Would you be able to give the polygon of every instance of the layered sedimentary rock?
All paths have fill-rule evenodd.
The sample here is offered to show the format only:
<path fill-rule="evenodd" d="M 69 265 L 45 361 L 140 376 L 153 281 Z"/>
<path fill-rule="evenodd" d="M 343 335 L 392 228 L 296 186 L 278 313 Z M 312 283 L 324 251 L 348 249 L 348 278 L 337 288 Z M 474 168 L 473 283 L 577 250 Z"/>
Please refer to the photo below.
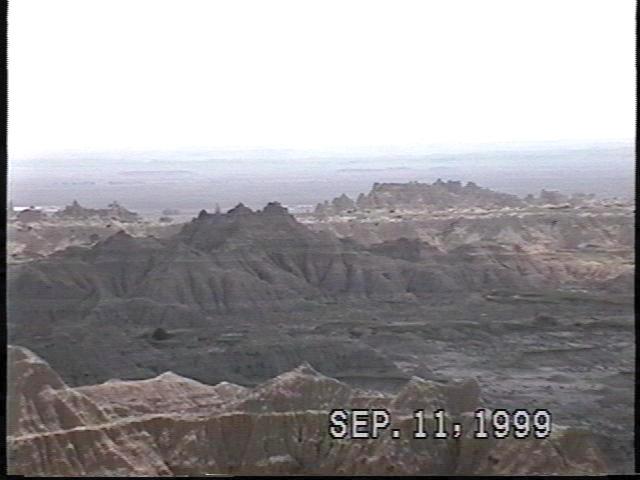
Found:
<path fill-rule="evenodd" d="M 250 390 L 227 383 L 209 386 L 169 373 L 141 381 L 115 381 L 75 388 L 67 387 L 45 362 L 23 347 L 9 347 L 10 390 L 8 451 L 10 473 L 26 475 L 130 475 L 279 474 L 508 474 L 599 474 L 607 469 L 588 432 L 554 425 L 552 435 L 545 439 L 472 439 L 471 412 L 482 403 L 478 386 L 472 381 L 460 381 L 444 384 L 414 378 L 395 395 L 360 391 L 320 374 L 309 365 L 302 365 Z M 332 439 L 328 433 L 328 413 L 333 408 L 349 408 L 355 406 L 390 409 L 394 427 L 401 429 L 402 439 L 393 439 L 385 431 L 377 440 Z M 458 439 L 417 439 L 411 434 L 415 429 L 412 408 L 445 408 L 451 421 L 459 421 L 467 433 Z M 433 422 L 427 420 L 427 429 L 434 428 Z"/>
<path fill-rule="evenodd" d="M 74 200 L 71 205 L 67 205 L 65 208 L 54 214 L 55 217 L 67 219 L 90 219 L 91 217 L 106 218 L 127 222 L 131 222 L 139 220 L 140 218 L 138 214 L 129 210 L 122 206 L 116 201 L 108 205 L 107 208 L 101 209 L 95 209 L 83 207 L 75 200 Z"/>
<path fill-rule="evenodd" d="M 57 219 L 28 225 L 13 223 L 26 236 L 62 246 L 53 222 L 66 225 L 81 244 L 33 262 L 11 266 L 9 274 L 9 338 L 47 358 L 68 388 L 52 402 L 54 388 L 45 388 L 27 410 L 44 412 L 19 428 L 38 433 L 52 427 L 56 432 L 86 421 L 67 412 L 60 424 L 53 413 L 74 405 L 97 404 L 101 415 L 137 421 L 156 414 L 213 415 L 234 405 L 252 426 L 257 414 L 272 412 L 280 420 L 303 406 L 322 410 L 339 399 L 363 406 L 415 405 L 423 397 L 447 403 L 447 409 L 464 412 L 467 394 L 452 394 L 452 387 L 473 391 L 454 382 L 434 384 L 432 380 L 475 374 L 491 407 L 549 408 L 562 424 L 591 427 L 611 466 L 628 472 L 632 445 L 629 430 L 633 383 L 632 304 L 633 282 L 633 205 L 582 198 L 577 202 L 553 195 L 532 196 L 520 206 L 503 206 L 491 194 L 486 197 L 489 207 L 434 205 L 359 208 L 343 198 L 336 203 L 349 208 L 339 215 L 291 215 L 277 202 L 255 212 L 242 204 L 224 214 L 203 212 L 189 224 L 172 226 L 154 239 L 145 225 L 106 220 L 98 230 L 91 221 Z M 180 470 L 162 454 L 146 451 L 144 442 L 137 449 L 175 473 Z M 324 375 L 319 377 L 291 370 L 306 360 Z M 466 471 L 484 463 L 491 472 L 496 461 L 478 457 L 477 462 L 457 469 Z M 100 436 L 101 452 L 117 452 L 117 443 Z M 304 393 L 291 396 L 289 384 L 304 380 Z M 125 454 L 113 453 L 123 459 L 125 472 L 136 462 Z M 451 200 L 459 187 L 443 182 Z M 166 471 L 153 465 L 149 473 Z M 580 444 L 573 433 L 564 437 Z M 277 459 L 288 469 L 290 460 Z"/>
<path fill-rule="evenodd" d="M 372 368 L 385 378 L 404 378 L 386 355 L 359 340 L 356 330 L 341 338 L 322 336 L 320 331 L 293 337 L 271 330 L 273 336 L 249 341 L 227 321 L 215 324 L 212 319 L 237 314 L 262 328 L 268 312 L 282 312 L 281 318 L 339 303 L 348 311 L 354 306 L 372 310 L 388 304 L 418 307 L 446 296 L 455 296 L 456 303 L 476 294 L 488 295 L 495 290 L 510 292 L 540 292 L 569 287 L 629 296 L 633 279 L 632 267 L 623 248 L 629 242 L 626 223 L 612 224 L 608 217 L 581 219 L 582 230 L 563 217 L 554 224 L 532 218 L 505 217 L 498 219 L 431 219 L 406 223 L 419 231 L 418 238 L 394 237 L 366 245 L 316 229 L 329 228 L 341 235 L 357 232 L 341 228 L 350 223 L 300 223 L 276 202 L 256 212 L 241 204 L 225 214 L 203 212 L 168 238 L 136 237 L 121 231 L 88 247 L 73 246 L 37 261 L 12 266 L 9 272 L 9 338 L 47 355 L 66 381 L 74 385 L 103 381 L 113 377 L 134 378 L 170 370 L 209 382 L 227 379 L 243 383 L 264 380 L 305 360 L 321 363 L 324 372 L 336 376 L 346 362 L 359 372 Z M 562 252 L 552 242 L 593 242 L 602 246 Z M 204 369 L 197 359 L 205 353 L 212 365 Z M 317 317 L 317 309 L 300 322 L 301 327 Z M 65 346 L 73 339 L 79 347 L 71 352 Z M 621 253 L 616 257 L 608 252 L 617 246 Z"/>
<path fill-rule="evenodd" d="M 32 207 L 21 211 L 15 216 L 17 221 L 25 224 L 36 223 L 44 220 L 48 217 L 43 211 Z"/>
<path fill-rule="evenodd" d="M 542 190 L 537 198 L 531 194 L 523 198 L 510 194 L 495 191 L 479 186 L 473 182 L 468 182 L 464 185 L 459 181 L 449 180 L 445 182 L 440 179 L 431 184 L 418 182 L 396 183 L 375 183 L 368 194 L 361 193 L 355 201 L 350 198 L 344 193 L 330 202 L 326 201 L 317 205 L 314 214 L 322 216 L 385 208 L 417 208 L 435 211 L 456 208 L 478 208 L 487 209 L 516 208 L 533 205 L 575 206 L 588 204 L 593 201 L 594 196 L 580 193 L 568 196 L 556 191 Z"/>
<path fill-rule="evenodd" d="M 487 208 L 523 206 L 524 201 L 517 196 L 493 191 L 478 186 L 471 181 L 464 185 L 459 181 L 443 181 L 439 179 L 432 184 L 415 182 L 403 183 L 375 183 L 369 194 L 361 194 L 355 202 L 344 194 L 330 203 L 318 204 L 315 211 L 316 214 L 336 214 L 355 209 L 410 207 L 416 207 L 438 209 L 468 206 Z"/>
<path fill-rule="evenodd" d="M 388 240 L 370 243 L 369 249 L 349 240 L 359 234 L 347 223 L 315 224 L 313 230 L 299 222 L 278 204 L 274 203 L 255 213 L 242 204 L 225 214 L 202 213 L 175 235 L 165 239 L 134 237 L 122 231 L 88 248 L 73 247 L 28 264 L 15 266 L 11 271 L 9 288 L 13 300 L 12 322 L 36 325 L 44 318 L 83 318 L 89 315 L 108 315 L 123 308 L 163 309 L 184 306 L 198 315 L 247 309 L 287 309 L 303 300 L 345 298 L 409 300 L 442 292 L 465 292 L 510 287 L 526 289 L 553 288 L 562 285 L 597 286 L 598 282 L 612 281 L 611 288 L 624 281 L 630 267 L 623 256 L 618 264 L 598 261 L 599 248 L 626 248 L 633 237 L 631 225 L 612 225 L 607 218 L 596 219 L 579 217 L 554 219 L 503 217 L 490 221 L 475 218 L 429 219 L 408 224 L 417 231 L 415 237 L 390 234 Z M 585 251 L 587 255 L 575 255 L 575 249 Z M 349 238 L 339 239 L 332 231 Z M 556 242 L 556 248 L 544 242 Z"/>
<path fill-rule="evenodd" d="M 96 209 L 84 208 L 75 202 L 50 216 L 38 210 L 25 210 L 23 216 L 9 216 L 7 226 L 7 241 L 8 261 L 13 264 L 22 263 L 60 251 L 70 246 L 85 246 L 92 245 L 112 235 L 121 229 L 135 236 L 154 235 L 160 237 L 175 235 L 182 225 L 140 218 L 136 213 L 127 210 L 116 203 L 105 209 Z M 35 216 L 28 212 L 36 212 Z"/>
<path fill-rule="evenodd" d="M 258 213 L 241 206 L 224 215 L 203 213 L 182 229 L 177 235 L 166 240 L 132 237 L 123 230 L 90 248 L 74 247 L 54 254 L 43 260 L 16 266 L 11 272 L 10 293 L 14 300 L 11 317 L 14 322 L 36 325 L 41 321 L 63 317 L 69 320 L 104 314 L 114 308 L 157 305 L 183 305 L 201 312 L 219 312 L 260 308 L 285 308 L 303 299 L 343 296 L 390 298 L 431 291 L 434 285 L 416 280 L 416 266 L 379 255 L 373 255 L 359 247 L 342 242 L 330 234 L 312 232 L 274 203 Z M 438 271 L 422 274 L 440 276 Z"/>
<path fill-rule="evenodd" d="M 459 265 L 453 271 L 460 271 L 464 264 L 471 283 L 459 282 L 454 272 L 444 275 L 471 290 L 479 288 L 481 283 L 496 288 L 506 285 L 536 289 L 545 284 L 552 288 L 572 287 L 631 293 L 633 288 L 629 280 L 633 270 L 632 260 L 634 240 L 633 205 L 620 201 L 594 199 L 593 195 L 575 194 L 570 197 L 557 192 L 542 190 L 539 197 L 529 196 L 524 199 L 479 187 L 472 183 L 462 186 L 458 181 L 438 182 L 432 185 L 413 182 L 402 184 L 375 184 L 370 194 L 359 196 L 356 208 L 344 209 L 327 204 L 328 208 L 319 208 L 314 215 L 301 216 L 301 221 L 316 231 L 328 232 L 367 246 L 373 253 L 414 262 L 435 264 L 446 272 L 453 263 Z"/>

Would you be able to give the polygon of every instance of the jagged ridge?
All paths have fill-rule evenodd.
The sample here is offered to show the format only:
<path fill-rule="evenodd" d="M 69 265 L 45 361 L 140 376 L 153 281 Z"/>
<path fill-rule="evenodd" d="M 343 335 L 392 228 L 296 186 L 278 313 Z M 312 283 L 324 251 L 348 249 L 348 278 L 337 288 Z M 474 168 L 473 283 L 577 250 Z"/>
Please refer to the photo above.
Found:
<path fill-rule="evenodd" d="M 593 474 L 605 472 L 605 464 L 586 431 L 556 427 L 552 436 L 544 440 L 484 440 L 468 438 L 435 442 L 409 438 L 402 442 L 393 440 L 388 436 L 366 441 L 334 440 L 327 435 L 328 410 L 332 407 L 348 407 L 352 398 L 367 398 L 346 385 L 318 373 L 309 365 L 303 365 L 252 390 L 238 388 L 228 385 L 209 386 L 169 373 L 152 379 L 133 382 L 112 382 L 72 389 L 59 380 L 47 364 L 26 349 L 9 346 L 9 371 L 13 372 L 14 402 L 9 405 L 9 418 L 17 419 L 8 436 L 9 473 L 20 475 L 202 475 L 206 473 L 233 474 L 455 474 Z M 425 409 L 438 404 L 446 408 L 471 432 L 471 416 L 463 413 L 479 404 L 477 384 L 456 382 L 455 386 L 466 400 L 450 406 L 451 387 L 414 378 L 396 396 L 389 398 L 394 414 L 394 425 L 407 433 L 415 429 L 408 409 L 418 405 Z M 222 402 L 216 410 L 210 404 L 198 405 L 204 389 Z M 149 410 L 143 412 L 122 405 L 137 403 L 136 396 L 146 401 Z M 79 421 L 68 423 L 64 421 L 70 409 Z M 382 397 L 369 392 L 369 397 L 379 401 Z M 156 397 L 165 397 L 161 403 L 150 401 Z M 45 416 L 49 421 L 34 427 Z M 184 411 L 174 408 L 186 402 Z"/>

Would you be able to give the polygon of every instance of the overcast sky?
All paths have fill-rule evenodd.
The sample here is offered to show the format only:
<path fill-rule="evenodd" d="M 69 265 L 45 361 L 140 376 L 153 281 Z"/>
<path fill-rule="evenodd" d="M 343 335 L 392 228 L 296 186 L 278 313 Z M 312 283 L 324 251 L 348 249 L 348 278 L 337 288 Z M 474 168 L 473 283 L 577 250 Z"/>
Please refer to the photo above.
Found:
<path fill-rule="evenodd" d="M 527 141 L 632 139 L 634 135 L 635 95 L 634 0 L 418 0 L 358 1 L 128 0 L 16 0 L 9 3 L 9 139 L 10 159 L 65 152 L 235 148 L 343 149 Z"/>

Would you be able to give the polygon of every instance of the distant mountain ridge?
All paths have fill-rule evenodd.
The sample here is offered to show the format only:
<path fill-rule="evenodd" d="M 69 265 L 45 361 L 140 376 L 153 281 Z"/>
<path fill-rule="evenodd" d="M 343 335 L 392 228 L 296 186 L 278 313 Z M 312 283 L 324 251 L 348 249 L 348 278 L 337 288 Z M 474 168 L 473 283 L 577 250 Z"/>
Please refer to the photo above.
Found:
<path fill-rule="evenodd" d="M 344 194 L 335 198 L 330 202 L 326 201 L 317 205 L 315 211 L 316 215 L 338 214 L 351 211 L 380 208 L 427 208 L 436 210 L 452 208 L 477 208 L 492 209 L 508 207 L 517 208 L 529 205 L 544 204 L 560 205 L 564 203 L 579 204 L 592 199 L 593 195 L 578 194 L 570 197 L 554 191 L 541 190 L 539 198 L 529 195 L 523 199 L 516 195 L 499 192 L 479 186 L 472 182 L 468 182 L 464 185 L 459 181 L 437 179 L 433 184 L 414 181 L 403 183 L 375 183 L 368 194 L 361 193 L 355 201 Z"/>
<path fill-rule="evenodd" d="M 373 245 L 368 248 L 347 238 L 341 239 L 329 231 L 315 231 L 297 221 L 279 202 L 271 202 L 262 210 L 254 211 L 241 204 L 223 214 L 203 211 L 176 234 L 164 239 L 134 237 L 122 231 L 89 247 L 71 247 L 40 260 L 12 267 L 9 285 L 10 296 L 14 299 L 11 320 L 17 323 L 65 315 L 80 318 L 116 299 L 147 299 L 162 305 L 190 305 L 204 311 L 221 312 L 260 308 L 285 308 L 303 299 L 327 299 L 343 297 L 408 300 L 442 291 L 460 291 L 520 286 L 526 288 L 537 288 L 571 279 L 571 271 L 559 276 L 523 253 L 515 254 L 501 244 L 488 249 L 480 244 L 446 253 L 423 242 L 399 240 L 399 244 Z M 489 202 L 523 202 L 516 197 L 449 182 L 426 188 L 419 184 L 408 186 L 409 192 L 470 191 L 475 198 L 485 196 Z M 407 186 L 376 185 L 371 194 L 384 199 L 384 194 Z"/>
<path fill-rule="evenodd" d="M 230 379 L 247 385 L 304 359 L 316 361 L 334 376 L 347 362 L 358 375 L 373 367 L 383 378 L 396 379 L 404 375 L 388 357 L 358 341 L 357 330 L 339 338 L 329 338 L 312 330 L 300 336 L 284 334 L 274 325 L 263 322 L 295 321 L 300 328 L 308 329 L 325 310 L 366 311 L 368 316 L 386 308 L 418 310 L 435 302 L 461 302 L 491 294 L 495 290 L 511 293 L 534 292 L 557 294 L 573 286 L 595 294 L 603 289 L 629 296 L 630 270 L 578 258 L 574 253 L 543 255 L 516 248 L 522 226 L 517 218 L 468 233 L 465 222 L 458 222 L 445 237 L 433 237 L 438 241 L 451 237 L 457 242 L 448 250 L 438 243 L 403 235 L 367 245 L 326 231 L 317 231 L 298 221 L 280 204 L 274 201 L 256 212 L 241 204 L 225 213 L 203 211 L 176 233 L 165 238 L 135 237 L 121 231 L 90 246 L 74 246 L 34 261 L 10 265 L 8 323 L 10 341 L 44 352 L 67 381 L 75 385 L 124 375 L 131 379 L 161 365 L 202 380 Z M 273 338 L 243 341 L 243 329 L 271 329 Z M 196 359 L 203 355 L 213 360 L 213 365 L 203 365 Z M 551 226 L 535 223 L 536 231 L 550 231 Z M 152 334 L 157 328 L 169 332 L 159 338 Z M 71 338 L 78 346 L 71 350 L 66 347 Z M 609 229 L 599 233 L 612 236 Z M 337 312 L 337 321 L 345 314 Z"/>

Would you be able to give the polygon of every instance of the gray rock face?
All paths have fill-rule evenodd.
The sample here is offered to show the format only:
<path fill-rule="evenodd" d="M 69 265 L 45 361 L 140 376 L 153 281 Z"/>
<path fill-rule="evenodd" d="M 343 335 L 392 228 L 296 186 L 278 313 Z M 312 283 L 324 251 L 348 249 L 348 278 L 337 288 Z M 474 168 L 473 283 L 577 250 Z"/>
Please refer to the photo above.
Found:
<path fill-rule="evenodd" d="M 361 209 L 372 208 L 378 208 L 427 207 L 440 209 L 467 206 L 472 206 L 484 208 L 515 207 L 524 205 L 524 201 L 514 195 L 502 193 L 479 187 L 471 181 L 464 186 L 458 181 L 443 181 L 439 179 L 432 184 L 415 182 L 403 183 L 376 183 L 368 194 L 359 196 L 357 202 L 357 207 Z M 334 202 L 334 210 L 339 214 L 347 208 L 339 208 Z"/>
<path fill-rule="evenodd" d="M 105 472 L 82 462 L 85 454 L 113 467 L 112 472 L 159 474 L 199 473 L 181 455 L 225 472 L 378 473 L 404 459 L 398 472 L 493 473 L 586 471 L 574 465 L 589 463 L 567 446 L 569 441 L 589 451 L 580 434 L 562 434 L 561 454 L 528 442 L 526 461 L 509 462 L 519 454 L 517 444 L 464 442 L 465 458 L 456 456 L 463 443 L 430 448 L 417 442 L 398 453 L 392 442 L 343 448 L 344 456 L 305 441 L 283 446 L 280 433 L 326 428 L 321 410 L 344 398 L 358 406 L 381 405 L 401 412 L 443 404 L 464 422 L 464 412 L 478 404 L 480 384 L 484 406 L 516 408 L 549 408 L 563 424 L 590 427 L 610 463 L 627 472 L 632 442 L 626 426 L 630 421 L 633 382 L 632 305 L 634 228 L 630 205 L 604 205 L 581 197 L 572 205 L 544 203 L 533 197 L 518 207 L 504 207 L 477 185 L 440 181 L 427 190 L 450 200 L 409 207 L 386 207 L 390 195 L 407 205 L 424 194 L 422 187 L 395 188 L 377 184 L 372 195 L 362 195 L 356 203 L 371 202 L 370 213 L 360 208 L 324 218 L 300 215 L 297 220 L 275 201 L 256 211 L 240 205 L 226 213 L 202 211 L 194 220 L 159 238 L 140 236 L 148 233 L 116 222 L 90 246 L 73 247 L 33 262 L 11 265 L 9 273 L 9 341 L 30 348 L 48 360 L 68 388 L 57 387 L 53 377 L 26 410 L 43 412 L 30 424 L 11 419 L 13 427 L 39 433 L 50 426 L 57 432 L 34 441 L 20 433 L 16 444 L 26 472 L 29 458 L 37 458 L 44 472 L 70 472 L 80 464 L 82 472 Z M 111 418 L 127 418 L 125 430 L 115 425 L 77 429 L 78 419 L 68 412 L 62 425 L 53 412 L 92 401 Z M 148 420 L 160 413 L 216 417 L 204 426 L 181 419 Z M 69 454 L 55 440 L 69 435 L 76 450 L 89 445 L 80 455 Z M 484 209 L 463 203 L 483 196 L 490 208 Z M 64 391 L 70 404 L 53 402 L 52 391 Z M 133 457 L 118 450 L 120 442 L 132 442 Z M 232 447 L 203 448 L 224 437 Z M 529 456 L 550 459 L 550 467 L 528 460 Z M 68 459 L 53 467 L 51 457 Z M 238 437 L 226 431 L 240 425 Z M 470 374 L 479 380 L 456 381 Z M 177 447 L 169 438 L 185 438 Z M 143 466 L 135 456 L 149 458 Z M 539 320 L 546 314 L 558 321 Z"/>
<path fill-rule="evenodd" d="M 325 201 L 324 203 L 320 203 L 316 206 L 315 213 L 319 215 L 325 215 L 336 214 L 357 208 L 356 202 L 343 193 L 341 196 L 334 198 L 331 202 Z"/>
<path fill-rule="evenodd" d="M 92 217 L 103 218 L 109 218 L 125 222 L 134 222 L 140 219 L 137 213 L 129 210 L 122 206 L 116 201 L 110 204 L 104 209 L 95 209 L 82 207 L 75 199 L 72 204 L 67 206 L 62 210 L 54 214 L 55 217 L 66 219 L 88 219 Z"/>
<path fill-rule="evenodd" d="M 19 212 L 16 216 L 17 221 L 27 224 L 30 223 L 36 223 L 41 221 L 46 218 L 46 214 L 40 210 L 33 208 L 29 208 Z"/>
<path fill-rule="evenodd" d="M 193 357 L 206 346 L 200 343 L 193 351 L 183 344 L 181 329 L 203 332 L 204 338 L 217 338 L 204 331 L 221 329 L 210 319 L 225 315 L 262 318 L 270 312 L 282 312 L 283 317 L 310 309 L 306 321 L 315 319 L 317 308 L 340 301 L 347 311 L 354 307 L 371 310 L 387 304 L 420 305 L 444 295 L 457 295 L 460 300 L 472 294 L 502 290 L 540 291 L 572 283 L 591 289 L 603 285 L 600 270 L 594 270 L 593 262 L 578 265 L 550 264 L 545 257 L 515 250 L 511 246 L 490 241 L 506 229 L 518 236 L 528 221 L 512 219 L 495 227 L 460 220 L 446 235 L 448 251 L 437 236 L 433 245 L 422 239 L 402 237 L 366 247 L 325 232 L 317 232 L 300 223 L 275 201 L 257 212 L 240 205 L 226 214 L 202 212 L 176 234 L 165 239 L 136 237 L 121 231 L 89 247 L 69 248 L 38 261 L 12 266 L 9 272 L 9 338 L 47 351 L 59 371 L 74 385 L 127 374 L 129 378 L 149 374 L 148 367 L 177 369 L 201 380 L 216 381 L 237 375 L 238 382 L 271 377 L 303 360 L 322 358 L 322 364 L 332 375 L 342 368 L 336 357 L 365 368 L 367 361 L 393 377 L 398 375 L 397 369 L 370 348 L 359 345 L 355 337 L 335 339 L 290 339 L 267 342 L 269 349 L 257 345 L 251 346 L 252 357 L 241 349 L 211 354 L 218 366 L 204 370 Z M 610 290 L 624 292 L 633 278 L 620 272 L 620 276 L 605 282 Z M 74 335 L 86 342 L 85 348 L 69 353 L 63 346 Z M 480 231 L 488 240 L 468 242 L 466 235 L 475 236 Z M 169 338 L 154 338 L 152 332 L 162 327 Z M 451 219 L 440 221 L 440 227 L 451 227 Z M 227 338 L 224 348 L 235 348 Z M 437 188 L 461 188 L 444 184 Z M 242 369 L 232 374 L 232 368 Z"/>
<path fill-rule="evenodd" d="M 380 255 L 372 255 L 357 246 L 350 246 L 329 234 L 313 232 L 298 222 L 279 205 L 270 203 L 263 212 L 254 212 L 240 205 L 225 215 L 203 212 L 176 235 L 166 240 L 133 237 L 122 230 L 89 248 L 75 248 L 56 253 L 45 260 L 15 267 L 11 273 L 9 290 L 13 300 L 12 317 L 17 324 L 29 317 L 31 324 L 63 315 L 67 318 L 81 318 L 115 303 L 143 299 L 166 305 L 186 305 L 207 312 L 223 312 L 259 308 L 283 308 L 304 298 L 322 299 L 337 296 L 345 296 L 389 298 L 409 292 L 417 293 L 430 291 L 433 286 L 417 280 L 411 265 Z"/>
<path fill-rule="evenodd" d="M 539 199 L 539 203 L 556 205 L 560 204 L 565 203 L 570 199 L 559 192 L 555 191 L 549 191 L 543 189 L 540 193 Z"/>
<path fill-rule="evenodd" d="M 279 203 L 271 203 L 261 211 L 254 212 L 240 204 L 226 214 L 209 214 L 204 211 L 177 234 L 164 240 L 134 237 L 122 231 L 88 248 L 67 249 L 43 260 L 15 267 L 11 272 L 9 290 L 14 301 L 12 319 L 19 324 L 23 317 L 36 325 L 43 318 L 57 318 L 63 313 L 70 318 L 82 318 L 114 301 L 145 299 L 160 305 L 185 305 L 206 313 L 256 309 L 286 308 L 303 299 L 324 299 L 338 297 L 391 299 L 409 294 L 419 296 L 442 291 L 468 291 L 516 286 L 533 289 L 569 282 L 584 283 L 583 267 L 579 265 L 550 269 L 543 258 L 534 254 L 517 253 L 530 242 L 533 246 L 541 234 L 561 235 L 564 246 L 581 245 L 593 229 L 580 229 L 560 222 L 550 227 L 511 217 L 481 224 L 479 220 L 434 220 L 431 228 L 444 233 L 431 235 L 431 240 L 402 237 L 372 245 L 368 251 L 357 244 L 342 242 L 330 233 L 313 231 L 297 221 Z M 469 188 L 443 182 L 430 187 L 455 191 Z M 384 185 L 377 185 L 373 191 L 380 193 L 388 190 Z M 601 240 L 611 242 L 612 235 L 608 232 Z M 504 236 L 502 243 L 490 241 Z"/>
<path fill-rule="evenodd" d="M 344 194 L 329 201 L 318 204 L 314 212 L 316 216 L 338 215 L 350 212 L 352 213 L 369 209 L 414 209 L 421 208 L 435 211 L 459 208 L 479 208 L 486 209 L 519 208 L 531 205 L 543 205 L 559 207 L 588 205 L 593 203 L 595 195 L 578 193 L 570 197 L 555 191 L 542 190 L 537 198 L 532 193 L 523 198 L 510 194 L 495 191 L 479 186 L 473 182 L 468 182 L 464 185 L 459 181 L 437 179 L 433 184 L 416 182 L 398 183 L 375 183 L 368 194 L 360 193 L 355 202 Z"/>

